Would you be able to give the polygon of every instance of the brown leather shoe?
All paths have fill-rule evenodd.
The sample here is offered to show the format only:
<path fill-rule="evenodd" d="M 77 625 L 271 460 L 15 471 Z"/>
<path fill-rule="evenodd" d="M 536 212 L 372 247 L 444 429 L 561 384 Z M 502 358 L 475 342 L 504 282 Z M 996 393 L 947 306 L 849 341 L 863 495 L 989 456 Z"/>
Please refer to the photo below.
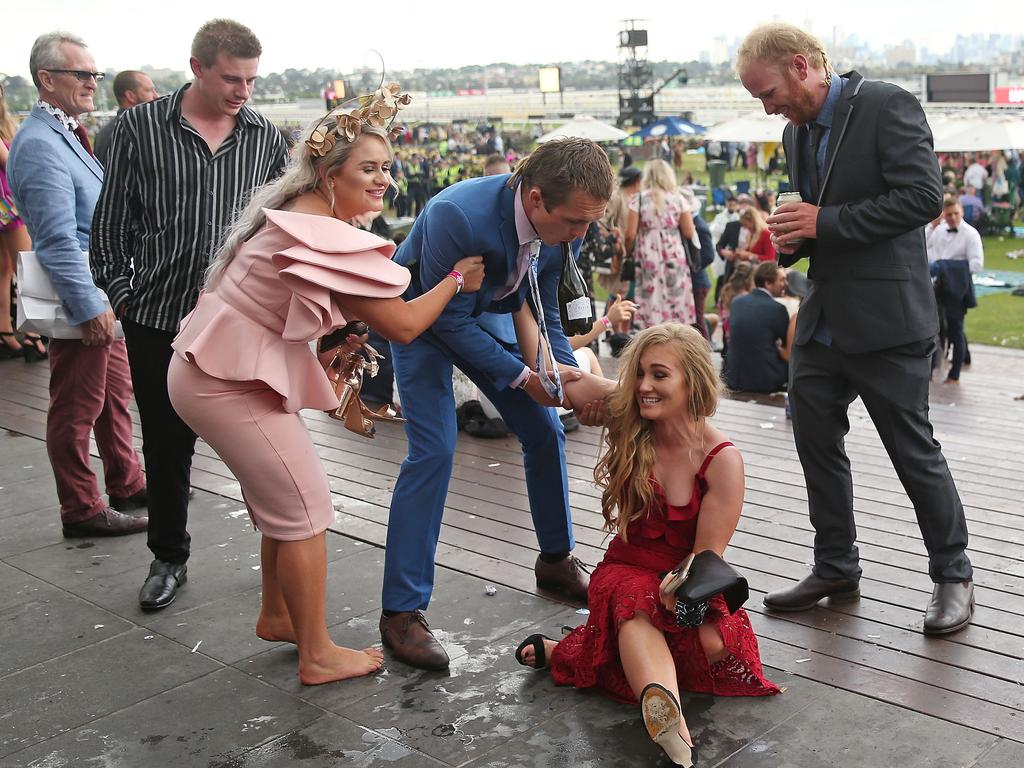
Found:
<path fill-rule="evenodd" d="M 923 625 L 923 633 L 929 635 L 941 635 L 955 632 L 965 627 L 970 623 L 974 608 L 974 586 L 972 581 L 949 583 L 938 583 L 934 585 L 932 596 L 927 609 Z"/>
<path fill-rule="evenodd" d="M 107 507 L 95 516 L 79 523 L 67 523 L 63 525 L 63 536 L 69 538 L 104 537 L 125 535 L 137 533 L 147 530 L 148 524 L 148 517 L 123 514 L 111 508 Z"/>
<path fill-rule="evenodd" d="M 812 573 L 795 585 L 766 594 L 763 599 L 764 607 L 774 611 L 802 611 L 811 609 L 822 599 L 827 597 L 834 601 L 847 601 L 860 598 L 859 582 L 848 579 L 825 579 Z"/>
<path fill-rule="evenodd" d="M 110 503 L 110 507 L 120 512 L 125 512 L 136 509 L 148 508 L 148 495 L 147 488 L 143 487 L 141 490 L 130 496 L 124 497 L 118 497 L 111 495 L 109 499 Z"/>
<path fill-rule="evenodd" d="M 554 563 L 547 563 L 538 556 L 535 565 L 536 585 L 540 589 L 556 593 L 582 605 L 587 605 L 589 582 L 589 576 L 583 564 L 574 556 L 570 554 L 562 560 Z"/>
<path fill-rule="evenodd" d="M 382 615 L 379 626 L 383 644 L 391 650 L 400 661 L 417 668 L 434 671 L 442 671 L 448 669 L 450 661 L 446 651 L 429 630 L 429 626 L 421 611 L 397 612 L 390 616 Z"/>

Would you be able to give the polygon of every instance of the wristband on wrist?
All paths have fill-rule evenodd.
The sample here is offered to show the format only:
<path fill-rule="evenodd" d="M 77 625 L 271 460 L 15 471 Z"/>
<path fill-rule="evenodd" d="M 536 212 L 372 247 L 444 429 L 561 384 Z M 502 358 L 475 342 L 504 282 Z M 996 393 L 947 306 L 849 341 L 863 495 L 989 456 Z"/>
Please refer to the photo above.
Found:
<path fill-rule="evenodd" d="M 602 317 L 601 316 L 600 321 L 604 326 L 606 330 L 611 330 L 612 324 L 608 316 L 606 315 Z"/>
<path fill-rule="evenodd" d="M 456 270 L 453 270 L 448 273 L 446 277 L 450 277 L 454 279 L 457 287 L 456 294 L 460 293 L 464 286 L 464 278 L 462 274 Z"/>

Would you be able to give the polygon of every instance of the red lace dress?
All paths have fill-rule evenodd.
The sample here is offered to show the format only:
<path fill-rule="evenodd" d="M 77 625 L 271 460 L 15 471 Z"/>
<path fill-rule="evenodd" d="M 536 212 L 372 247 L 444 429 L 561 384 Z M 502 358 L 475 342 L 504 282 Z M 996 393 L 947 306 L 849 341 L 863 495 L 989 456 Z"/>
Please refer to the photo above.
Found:
<path fill-rule="evenodd" d="M 637 703 L 623 671 L 617 644 L 618 626 L 643 611 L 665 635 L 675 663 L 680 689 L 692 692 L 731 696 L 776 695 L 781 689 L 764 677 L 757 641 L 746 612 L 741 608 L 730 615 L 721 595 L 711 600 L 704 622 L 713 624 L 722 636 L 726 650 L 725 658 L 709 665 L 696 629 L 677 626 L 675 615 L 664 608 L 659 599 L 660 575 L 673 568 L 692 550 L 702 497 L 707 489 L 704 473 L 713 457 L 731 442 L 723 442 L 709 452 L 696 476 L 692 498 L 684 507 L 668 505 L 662 488 L 655 482 L 655 500 L 648 515 L 633 521 L 627 529 L 628 542 L 616 534 L 604 558 L 592 574 L 589 591 L 589 620 L 560 641 L 550 656 L 550 666 L 555 683 L 583 688 L 598 687 L 615 699 L 629 703 Z"/>

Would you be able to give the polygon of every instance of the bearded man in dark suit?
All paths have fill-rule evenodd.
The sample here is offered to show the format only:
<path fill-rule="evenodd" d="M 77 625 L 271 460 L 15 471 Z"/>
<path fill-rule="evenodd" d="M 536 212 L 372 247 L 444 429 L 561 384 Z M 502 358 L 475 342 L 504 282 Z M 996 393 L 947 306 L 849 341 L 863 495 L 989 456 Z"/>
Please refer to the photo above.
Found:
<path fill-rule="evenodd" d="M 961 501 L 927 416 L 930 357 L 937 330 L 937 313 L 927 265 L 924 226 L 939 215 L 942 205 L 942 185 L 929 127 L 917 98 L 894 85 L 868 81 L 855 71 L 841 76 L 831 69 L 821 42 L 796 27 L 775 22 L 752 30 L 737 52 L 737 68 L 742 84 L 772 114 L 783 114 L 789 121 L 782 139 L 792 188 L 800 191 L 804 202 L 781 205 L 768 220 L 783 267 L 808 257 L 812 287 L 799 312 L 789 383 L 795 440 L 807 484 L 810 519 L 815 529 L 813 573 L 794 586 L 768 594 L 763 602 L 772 610 L 797 611 L 812 608 L 821 598 L 848 599 L 858 598 L 860 577 L 850 466 L 844 447 L 849 404 L 860 395 L 913 505 L 929 556 L 929 574 L 935 586 L 922 626 L 926 634 L 947 634 L 969 624 L 974 603 L 971 563 L 966 555 L 967 527 Z"/>

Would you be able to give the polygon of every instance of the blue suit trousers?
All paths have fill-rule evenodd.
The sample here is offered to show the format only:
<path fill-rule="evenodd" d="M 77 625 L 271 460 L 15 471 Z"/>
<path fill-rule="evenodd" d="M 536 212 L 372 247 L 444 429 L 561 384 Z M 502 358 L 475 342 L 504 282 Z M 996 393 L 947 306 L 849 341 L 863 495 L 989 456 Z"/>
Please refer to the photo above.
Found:
<path fill-rule="evenodd" d="M 541 552 L 553 554 L 570 551 L 574 547 L 562 426 L 554 409 L 539 405 L 523 391 L 506 388 L 497 390 L 488 376 L 453 352 L 441 339 L 429 331 L 408 345 L 391 344 L 392 359 L 404 417 L 409 450 L 393 492 L 386 545 L 382 606 L 387 611 L 425 610 L 429 602 L 434 582 L 434 560 L 456 448 L 457 429 L 452 380 L 453 364 L 459 367 L 493 403 L 522 445 L 528 495 L 533 523 Z"/>

